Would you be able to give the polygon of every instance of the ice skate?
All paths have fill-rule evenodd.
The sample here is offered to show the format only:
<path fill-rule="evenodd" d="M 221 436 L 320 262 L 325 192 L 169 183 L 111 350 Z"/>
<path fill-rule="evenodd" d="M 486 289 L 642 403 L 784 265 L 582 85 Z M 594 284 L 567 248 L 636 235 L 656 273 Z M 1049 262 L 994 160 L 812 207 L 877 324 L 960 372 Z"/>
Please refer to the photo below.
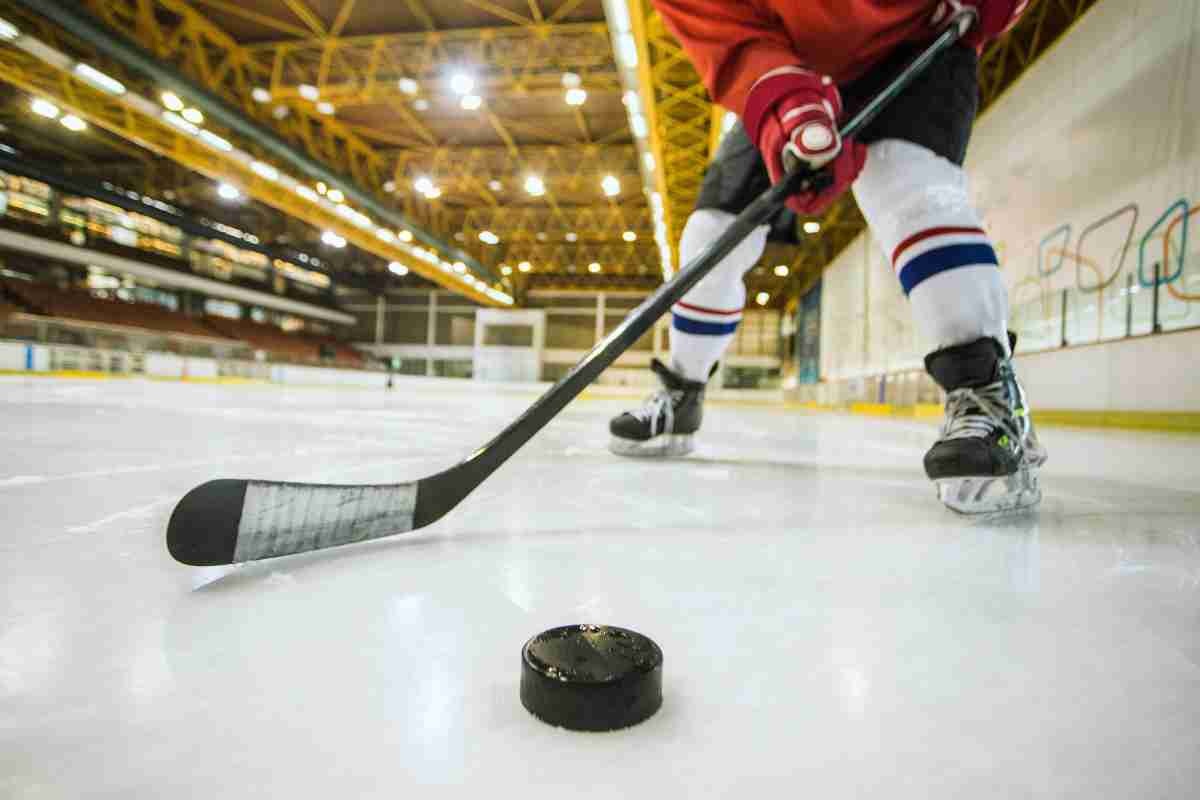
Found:
<path fill-rule="evenodd" d="M 643 457 L 680 457 L 694 450 L 694 436 L 701 424 L 705 386 L 703 382 L 689 381 L 674 373 L 658 359 L 652 359 L 651 368 L 663 383 L 663 388 L 650 396 L 640 408 L 620 414 L 610 421 L 610 450 L 617 455 Z"/>
<path fill-rule="evenodd" d="M 944 423 L 938 440 L 923 458 L 927 476 L 936 483 L 939 499 L 951 509 L 968 515 L 1033 507 L 1042 499 L 1037 472 L 1048 456 L 1036 437 L 1023 389 L 1017 380 L 1010 359 L 1005 357 L 999 344 L 989 337 L 969 343 L 939 350 L 926 357 L 926 369 L 947 392 Z"/>

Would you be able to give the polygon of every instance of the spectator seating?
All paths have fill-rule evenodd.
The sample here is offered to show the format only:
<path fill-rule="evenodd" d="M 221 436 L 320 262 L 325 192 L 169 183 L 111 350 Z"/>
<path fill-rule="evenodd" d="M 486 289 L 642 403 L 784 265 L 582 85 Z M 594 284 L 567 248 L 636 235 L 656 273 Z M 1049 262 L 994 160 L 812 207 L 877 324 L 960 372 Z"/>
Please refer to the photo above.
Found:
<path fill-rule="evenodd" d="M 255 349 L 266 351 L 274 359 L 304 363 L 329 363 L 331 352 L 334 365 L 349 367 L 365 366 L 365 357 L 357 350 L 328 336 L 287 333 L 273 325 L 208 315 L 199 318 L 191 317 L 155 304 L 98 298 L 83 290 L 63 290 L 49 284 L 0 279 L 0 317 L 4 314 L 5 303 L 13 310 L 77 321 L 142 328 L 164 333 L 240 340 Z"/>

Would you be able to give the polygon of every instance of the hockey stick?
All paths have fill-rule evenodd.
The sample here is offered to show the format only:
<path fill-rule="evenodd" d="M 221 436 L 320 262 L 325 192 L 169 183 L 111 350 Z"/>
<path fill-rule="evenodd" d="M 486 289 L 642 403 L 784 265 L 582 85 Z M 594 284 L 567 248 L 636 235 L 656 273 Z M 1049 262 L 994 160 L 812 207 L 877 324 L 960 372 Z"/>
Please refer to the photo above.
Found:
<path fill-rule="evenodd" d="M 462 462 L 442 472 L 412 482 L 377 485 L 335 485 L 231 479 L 212 480 L 190 491 L 177 505 L 167 526 L 167 546 L 172 556 L 182 563 L 199 566 L 238 563 L 327 548 L 406 532 L 429 525 L 449 512 L 543 427 L 757 227 L 766 223 L 791 195 L 810 186 L 816 174 L 797 170 L 755 199 L 713 243 L 630 313 L 623 322 L 512 424 Z M 859 131 L 968 29 L 972 17 L 961 14 L 926 50 L 840 130 L 844 139 Z"/>

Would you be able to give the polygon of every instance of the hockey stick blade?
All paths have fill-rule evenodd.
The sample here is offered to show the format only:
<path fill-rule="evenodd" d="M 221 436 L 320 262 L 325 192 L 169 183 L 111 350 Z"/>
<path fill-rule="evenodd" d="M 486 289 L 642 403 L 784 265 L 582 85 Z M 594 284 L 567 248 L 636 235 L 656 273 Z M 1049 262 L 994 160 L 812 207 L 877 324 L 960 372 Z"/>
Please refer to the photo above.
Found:
<path fill-rule="evenodd" d="M 200 566 L 225 565 L 323 549 L 407 532 L 429 525 L 449 512 L 566 406 L 758 226 L 766 223 L 791 195 L 805 189 L 813 174 L 797 170 L 754 200 L 716 240 L 631 312 L 623 322 L 516 420 L 460 464 L 416 482 L 374 485 L 336 485 L 233 479 L 212 480 L 192 490 L 177 504 L 168 523 L 167 544 L 171 556 L 185 564 Z M 843 139 L 857 132 L 965 31 L 966 24 L 951 24 L 925 51 L 841 129 Z"/>

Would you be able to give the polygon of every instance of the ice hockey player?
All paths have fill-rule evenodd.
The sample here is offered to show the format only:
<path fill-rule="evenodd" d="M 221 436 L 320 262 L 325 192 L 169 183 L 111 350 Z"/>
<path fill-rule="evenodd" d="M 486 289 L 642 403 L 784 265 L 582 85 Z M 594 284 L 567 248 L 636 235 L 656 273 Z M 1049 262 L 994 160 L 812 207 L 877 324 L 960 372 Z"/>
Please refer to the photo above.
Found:
<path fill-rule="evenodd" d="M 652 363 L 664 387 L 639 408 L 611 420 L 612 450 L 621 455 L 683 455 L 690 451 L 701 423 L 705 384 L 735 333 L 745 302 L 744 274 L 758 261 L 769 238 L 795 242 L 795 215 L 819 215 L 850 186 L 880 248 L 886 253 L 911 304 L 917 331 L 930 349 L 924 367 L 948 395 L 940 437 L 925 456 L 924 467 L 944 504 L 960 512 L 977 513 L 1032 506 L 1041 499 L 1036 470 L 1047 458 L 1033 431 L 1024 394 L 1011 364 L 1013 342 L 1007 332 L 1008 298 L 993 247 L 970 200 L 962 165 L 978 102 L 978 57 L 984 46 L 1016 23 L 1029 0 L 654 0 L 663 19 L 692 59 L 714 102 L 736 113 L 740 121 L 724 138 L 706 174 L 696 208 L 687 221 L 680 242 L 680 262 L 687 263 L 719 235 L 750 202 L 796 163 L 824 169 L 831 179 L 824 189 L 791 197 L 788 210 L 754 232 L 673 308 L 669 364 Z M 877 94 L 966 5 L 977 11 L 975 26 L 853 140 L 840 140 L 837 123 Z"/>

